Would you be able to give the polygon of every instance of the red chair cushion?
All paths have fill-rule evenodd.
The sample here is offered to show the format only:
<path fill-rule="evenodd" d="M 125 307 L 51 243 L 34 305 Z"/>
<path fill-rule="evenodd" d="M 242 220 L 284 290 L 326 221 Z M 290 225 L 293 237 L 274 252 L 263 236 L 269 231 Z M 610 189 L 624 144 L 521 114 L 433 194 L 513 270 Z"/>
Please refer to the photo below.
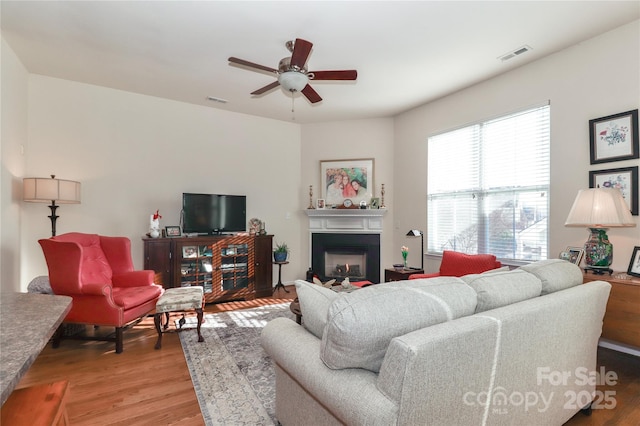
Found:
<path fill-rule="evenodd" d="M 501 263 L 497 261 L 495 255 L 485 254 L 477 254 L 473 255 L 452 251 L 444 251 L 440 268 L 440 276 L 453 276 L 458 277 L 470 274 L 476 274 L 501 267 Z"/>
<path fill-rule="evenodd" d="M 126 310 L 136 307 L 150 300 L 160 296 L 162 292 L 161 286 L 140 286 L 138 287 L 113 287 L 113 300 L 117 305 L 121 306 Z"/>

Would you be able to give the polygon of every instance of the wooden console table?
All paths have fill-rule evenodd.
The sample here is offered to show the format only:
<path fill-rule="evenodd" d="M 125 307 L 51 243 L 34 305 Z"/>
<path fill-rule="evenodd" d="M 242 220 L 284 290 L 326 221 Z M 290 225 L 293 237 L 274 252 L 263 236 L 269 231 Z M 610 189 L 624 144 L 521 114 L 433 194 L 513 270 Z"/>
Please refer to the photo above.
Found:
<path fill-rule="evenodd" d="M 385 282 L 399 281 L 404 280 L 408 280 L 410 275 L 415 274 L 423 274 L 424 270 L 420 269 L 416 269 L 404 268 L 402 269 L 388 268 L 385 271 Z"/>
<path fill-rule="evenodd" d="M 0 311 L 4 320 L 0 323 L 0 339 L 2 346 L 0 353 L 0 378 L 1 404 L 4 404 L 20 380 L 38 356 L 71 308 L 72 297 L 29 293 L 1 293 L 0 298 Z"/>
<path fill-rule="evenodd" d="M 612 286 L 604 317 L 602 338 L 634 346 L 640 348 L 640 278 L 634 277 L 630 279 L 619 279 L 613 277 L 619 273 L 615 273 L 611 276 L 607 275 L 598 275 L 586 272 L 582 274 L 584 283 L 597 280 L 609 282 Z"/>

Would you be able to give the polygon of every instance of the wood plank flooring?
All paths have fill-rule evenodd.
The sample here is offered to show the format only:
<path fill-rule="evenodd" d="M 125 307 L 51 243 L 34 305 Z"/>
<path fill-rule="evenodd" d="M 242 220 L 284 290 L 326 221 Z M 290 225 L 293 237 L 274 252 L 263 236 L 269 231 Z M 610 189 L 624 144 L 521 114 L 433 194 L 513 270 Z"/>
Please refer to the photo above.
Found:
<path fill-rule="evenodd" d="M 54 350 L 49 343 L 17 387 L 21 387 L 67 379 L 71 385 L 67 407 L 70 425 L 157 425 L 198 426 L 204 423 L 181 347 L 178 333 L 169 333 L 163 336 L 162 350 L 153 350 L 157 336 L 152 319 L 147 319 L 125 333 L 124 353 L 118 355 L 114 354 L 114 344 L 109 342 L 90 342 L 70 340 L 63 340 L 59 348 Z M 640 425 L 640 358 L 601 348 L 598 353 L 598 365 L 604 365 L 607 371 L 615 371 L 619 377 L 618 384 L 612 387 L 598 386 L 598 391 L 615 390 L 616 408 L 611 410 L 594 410 L 592 415 L 588 417 L 579 413 L 566 424 L 571 426 L 590 425 Z M 290 293 L 279 290 L 273 297 L 246 302 L 234 302 L 215 305 L 207 305 L 205 311 L 210 313 L 255 307 L 266 303 L 280 303 L 295 297 L 295 288 L 287 287 Z"/>

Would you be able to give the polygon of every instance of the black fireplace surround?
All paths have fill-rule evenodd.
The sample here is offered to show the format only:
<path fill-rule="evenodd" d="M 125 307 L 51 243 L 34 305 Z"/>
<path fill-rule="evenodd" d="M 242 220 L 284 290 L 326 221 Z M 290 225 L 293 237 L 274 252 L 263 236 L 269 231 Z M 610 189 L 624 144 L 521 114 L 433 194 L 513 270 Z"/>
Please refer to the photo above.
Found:
<path fill-rule="evenodd" d="M 364 279 L 375 283 L 380 283 L 380 234 L 374 234 L 331 233 L 313 233 L 311 237 L 311 268 L 314 273 L 318 275 L 321 281 L 325 282 L 332 278 L 325 275 L 326 266 L 334 266 L 332 265 L 325 265 L 325 254 L 328 252 L 342 252 L 346 254 L 357 253 L 363 253 L 366 257 L 366 269 Z"/>

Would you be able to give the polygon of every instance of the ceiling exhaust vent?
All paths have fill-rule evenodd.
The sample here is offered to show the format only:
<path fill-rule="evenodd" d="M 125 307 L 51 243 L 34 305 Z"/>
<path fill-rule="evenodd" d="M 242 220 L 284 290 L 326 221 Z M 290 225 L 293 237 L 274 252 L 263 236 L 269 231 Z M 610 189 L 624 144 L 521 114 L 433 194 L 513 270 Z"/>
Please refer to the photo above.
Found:
<path fill-rule="evenodd" d="M 516 49 L 515 50 L 503 55 L 498 58 L 499 59 L 503 62 L 513 58 L 529 51 L 533 49 L 529 45 L 525 45 L 521 47 Z"/>
<path fill-rule="evenodd" d="M 208 95 L 207 100 L 214 102 L 222 103 L 224 104 L 228 102 L 228 101 L 224 99 L 211 96 L 209 96 Z"/>

